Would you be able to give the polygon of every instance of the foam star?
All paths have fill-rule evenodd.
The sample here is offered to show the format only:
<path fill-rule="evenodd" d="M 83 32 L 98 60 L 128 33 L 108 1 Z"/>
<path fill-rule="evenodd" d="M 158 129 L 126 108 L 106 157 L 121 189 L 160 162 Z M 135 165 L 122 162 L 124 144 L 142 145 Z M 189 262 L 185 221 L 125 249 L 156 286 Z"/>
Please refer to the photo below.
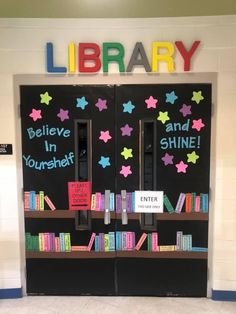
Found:
<path fill-rule="evenodd" d="M 184 118 L 185 117 L 188 115 L 191 115 L 192 114 L 191 109 L 191 105 L 187 106 L 189 105 L 183 104 L 181 109 L 179 110 L 182 114 Z"/>
<path fill-rule="evenodd" d="M 159 111 L 159 117 L 158 115 L 157 120 L 161 121 L 164 125 L 166 122 L 166 121 L 170 120 L 169 115 L 168 117 L 168 112 L 166 111 L 167 112 L 163 112 Z"/>
<path fill-rule="evenodd" d="M 206 125 L 202 123 L 202 119 L 197 119 L 199 120 L 193 120 L 192 123 L 193 121 L 192 128 L 192 129 L 196 129 L 198 131 L 202 130 L 200 129 L 202 128 Z"/>
<path fill-rule="evenodd" d="M 193 91 L 193 95 L 191 99 L 191 100 L 196 102 L 197 104 L 201 103 L 199 102 L 205 98 L 202 96 L 202 91 L 197 91 L 199 92 Z"/>
<path fill-rule="evenodd" d="M 49 105 L 50 100 L 52 100 L 52 98 L 48 93 L 48 92 L 43 93 L 45 94 L 40 94 L 40 99 L 41 97 L 40 103 L 43 104 Z"/>
<path fill-rule="evenodd" d="M 101 111 L 107 109 L 107 103 L 106 105 L 107 101 L 108 100 L 103 100 L 100 98 L 98 98 L 98 102 L 94 105 L 99 109 L 100 113 Z"/>
<path fill-rule="evenodd" d="M 105 131 L 100 131 L 100 135 L 99 139 L 104 141 L 106 143 L 112 138 L 109 133 L 109 130 Z"/>
<path fill-rule="evenodd" d="M 186 173 L 186 171 L 187 167 L 189 166 L 182 161 L 180 161 L 180 163 L 175 165 L 177 169 L 177 173 L 183 172 L 181 173 Z"/>
<path fill-rule="evenodd" d="M 188 159 L 187 162 L 191 162 L 195 164 L 196 164 L 197 159 L 199 159 L 199 154 L 198 156 L 194 150 L 192 153 L 187 154 Z"/>
<path fill-rule="evenodd" d="M 121 155 L 125 158 L 126 161 L 128 158 L 132 158 L 133 157 L 132 150 L 133 149 L 129 149 L 125 147 L 124 146 L 122 153 L 121 151 Z"/>
<path fill-rule="evenodd" d="M 124 114 L 126 112 L 130 114 L 132 114 L 132 112 L 135 107 L 132 103 L 133 102 L 129 101 L 128 102 L 123 104 L 124 109 L 123 110 Z"/>
<path fill-rule="evenodd" d="M 169 153 L 165 153 L 165 156 L 161 158 L 163 161 L 165 166 L 170 165 L 168 164 L 173 164 L 173 160 L 174 156 L 172 155 L 167 154 Z"/>
<path fill-rule="evenodd" d="M 174 91 L 173 91 L 169 93 L 166 93 L 166 103 L 169 103 L 174 104 L 176 99 L 178 99 L 178 96 L 176 96 Z"/>
<path fill-rule="evenodd" d="M 38 119 L 42 119 L 41 112 L 41 110 L 37 110 L 33 108 L 31 114 L 28 115 L 33 119 L 34 122 L 38 120 Z"/>
<path fill-rule="evenodd" d="M 120 174 L 122 174 L 125 178 L 129 175 L 132 174 L 131 167 L 132 166 L 123 166 L 122 164 L 122 170 L 121 168 Z"/>
<path fill-rule="evenodd" d="M 68 110 L 64 110 L 61 108 L 60 107 L 60 111 L 57 115 L 57 118 L 58 116 L 61 120 L 62 123 L 63 121 L 69 119 L 68 113 L 69 111 Z"/>
<path fill-rule="evenodd" d="M 120 129 L 122 132 L 122 136 L 131 136 L 131 133 L 133 130 L 132 126 L 131 128 L 127 123 L 126 125 L 120 128 Z"/>
<path fill-rule="evenodd" d="M 154 108 L 156 108 L 156 105 L 158 101 L 157 99 L 153 98 L 153 96 L 150 96 L 149 98 L 145 100 L 145 102 L 147 105 L 147 109 Z"/>
<path fill-rule="evenodd" d="M 98 163 L 98 164 L 102 166 L 102 168 L 107 168 L 105 167 L 111 166 L 110 161 L 110 157 L 106 157 L 102 156 L 101 157 Z"/>
<path fill-rule="evenodd" d="M 85 98 L 84 96 L 80 98 L 78 98 L 76 99 L 77 103 L 76 106 L 77 108 L 81 108 L 83 111 L 85 108 L 88 104 L 88 103 Z"/>

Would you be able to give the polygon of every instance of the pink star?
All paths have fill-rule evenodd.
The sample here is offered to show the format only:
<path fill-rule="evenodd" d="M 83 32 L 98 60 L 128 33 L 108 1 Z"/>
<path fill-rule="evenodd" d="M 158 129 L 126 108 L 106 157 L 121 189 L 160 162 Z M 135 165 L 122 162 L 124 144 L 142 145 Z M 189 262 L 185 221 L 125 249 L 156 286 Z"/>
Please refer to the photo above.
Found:
<path fill-rule="evenodd" d="M 122 174 L 125 178 L 129 175 L 133 173 L 132 172 L 130 168 L 132 167 L 130 166 L 123 166 L 122 164 L 122 170 L 121 168 L 120 174 Z"/>
<path fill-rule="evenodd" d="M 32 121 L 37 121 L 38 119 L 42 119 L 41 112 L 41 110 L 37 110 L 33 108 L 31 114 L 29 116 L 34 120 Z"/>
<path fill-rule="evenodd" d="M 172 155 L 167 154 L 169 153 L 165 153 L 165 156 L 161 158 L 163 161 L 165 166 L 170 165 L 168 164 L 173 164 L 173 160 L 174 156 Z"/>
<path fill-rule="evenodd" d="M 189 166 L 182 161 L 180 161 L 180 163 L 175 165 L 177 169 L 177 173 L 184 172 L 182 173 L 186 173 L 186 168 Z"/>
<path fill-rule="evenodd" d="M 64 110 L 61 108 L 60 107 L 60 111 L 57 115 L 57 118 L 58 116 L 61 120 L 61 122 L 62 122 L 67 119 L 69 119 L 68 113 L 69 111 L 68 110 Z"/>
<path fill-rule="evenodd" d="M 145 100 L 145 102 L 147 105 L 147 109 L 154 108 L 156 108 L 156 103 L 157 105 L 158 100 L 153 98 L 153 96 L 150 96 L 149 98 Z"/>
<path fill-rule="evenodd" d="M 105 131 L 100 131 L 100 135 L 99 139 L 104 141 L 106 143 L 112 138 L 109 133 L 109 130 Z"/>
<path fill-rule="evenodd" d="M 96 104 L 94 105 L 99 109 L 100 113 L 101 111 L 107 109 L 107 104 L 106 106 L 107 100 L 103 100 L 100 98 L 98 98 L 98 100 Z"/>
<path fill-rule="evenodd" d="M 200 131 L 201 129 L 202 128 L 206 125 L 202 123 L 202 119 L 197 119 L 199 120 L 193 120 L 192 130 L 193 129 L 197 129 L 195 130 Z"/>
<path fill-rule="evenodd" d="M 133 130 L 132 126 L 131 128 L 127 123 L 126 125 L 120 128 L 120 129 L 122 132 L 122 136 L 131 136 L 131 133 Z"/>

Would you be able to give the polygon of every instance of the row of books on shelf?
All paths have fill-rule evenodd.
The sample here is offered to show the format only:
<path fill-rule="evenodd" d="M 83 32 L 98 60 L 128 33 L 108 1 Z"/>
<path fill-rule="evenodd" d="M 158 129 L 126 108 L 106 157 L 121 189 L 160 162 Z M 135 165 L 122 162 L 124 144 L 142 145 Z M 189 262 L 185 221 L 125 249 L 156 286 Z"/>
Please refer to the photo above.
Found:
<path fill-rule="evenodd" d="M 88 245 L 71 245 L 71 238 L 70 233 L 59 233 L 59 237 L 54 234 L 56 233 L 40 233 L 37 235 L 31 235 L 30 233 L 26 233 L 26 251 L 55 252 L 91 251 L 100 252 L 125 251 L 139 251 L 144 245 L 146 240 L 146 250 L 150 252 L 167 251 L 184 251 L 207 252 L 207 248 L 201 247 L 192 247 L 192 235 L 188 234 L 184 235 L 182 231 L 177 231 L 176 236 L 176 244 L 170 245 L 159 245 L 158 240 L 158 233 L 156 232 L 142 234 L 137 243 L 135 239 L 135 232 L 125 231 L 116 231 L 118 232 L 100 233 L 98 234 L 92 232 Z"/>
<path fill-rule="evenodd" d="M 27 211 L 31 210 L 33 211 L 35 210 L 40 211 L 44 211 L 45 209 L 45 202 L 51 210 L 55 210 L 56 208 L 52 201 L 47 194 L 46 196 L 44 191 L 39 191 L 37 194 L 36 191 L 25 191 L 24 194 L 24 209 Z"/>
<path fill-rule="evenodd" d="M 197 212 L 208 213 L 208 193 L 201 193 L 198 195 L 194 192 L 190 193 L 180 193 L 178 199 L 176 206 L 174 207 L 170 201 L 167 195 L 165 194 L 163 199 L 165 207 L 169 213 L 176 213 L 187 212 L 185 213 Z M 37 193 L 34 191 L 25 191 L 24 194 L 24 206 L 25 210 L 34 210 L 45 211 L 45 201 L 51 210 L 55 210 L 56 208 L 51 199 L 42 190 Z M 91 211 L 105 211 L 105 194 L 98 192 L 91 195 Z M 109 194 L 109 211 L 119 213 L 121 213 L 121 194 L 115 194 L 111 192 Z M 129 213 L 135 212 L 135 192 L 125 192 L 126 212 Z"/>

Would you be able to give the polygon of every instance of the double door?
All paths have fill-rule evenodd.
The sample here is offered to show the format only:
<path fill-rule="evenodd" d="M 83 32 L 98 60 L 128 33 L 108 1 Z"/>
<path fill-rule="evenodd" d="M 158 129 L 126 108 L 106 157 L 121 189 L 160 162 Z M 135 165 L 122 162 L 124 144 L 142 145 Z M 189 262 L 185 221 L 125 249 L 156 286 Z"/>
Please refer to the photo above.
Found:
<path fill-rule="evenodd" d="M 175 211 L 181 192 L 185 197 L 191 193 L 192 199 L 203 194 L 208 195 L 209 189 L 211 102 L 211 86 L 207 84 L 156 84 L 158 85 L 84 86 L 75 85 L 41 86 L 21 86 L 22 152 L 24 191 L 43 191 L 51 200 L 56 209 L 52 211 L 46 203 L 43 211 L 33 209 L 25 211 L 25 231 L 34 236 L 44 233 L 53 233 L 56 237 L 61 233 L 69 233 L 72 246 L 87 246 L 92 234 L 101 234 L 118 233 L 132 233 L 133 246 L 127 247 L 108 249 L 96 249 L 94 243 L 90 252 L 26 252 L 27 282 L 27 293 L 33 294 L 84 295 L 147 295 L 170 296 L 205 296 L 207 284 L 207 251 L 176 250 L 176 234 L 181 231 L 185 235 L 191 235 L 192 248 L 207 248 L 208 228 L 208 213 L 199 211 L 192 205 L 191 212 L 185 213 L 186 202 L 182 205 L 181 214 L 171 213 L 171 207 L 165 202 L 164 213 L 136 213 L 134 205 L 124 212 L 118 212 L 118 202 L 115 195 L 126 195 L 139 190 L 162 191 Z M 114 194 L 114 206 L 108 214 L 104 212 L 104 205 L 99 210 L 77 211 L 68 211 L 68 182 L 75 181 L 91 181 L 91 193 L 95 195 L 105 194 L 106 189 Z M 145 241 L 139 251 L 134 248 L 140 238 L 145 233 L 149 234 L 158 233 L 158 246 L 164 250 L 156 252 Z"/>

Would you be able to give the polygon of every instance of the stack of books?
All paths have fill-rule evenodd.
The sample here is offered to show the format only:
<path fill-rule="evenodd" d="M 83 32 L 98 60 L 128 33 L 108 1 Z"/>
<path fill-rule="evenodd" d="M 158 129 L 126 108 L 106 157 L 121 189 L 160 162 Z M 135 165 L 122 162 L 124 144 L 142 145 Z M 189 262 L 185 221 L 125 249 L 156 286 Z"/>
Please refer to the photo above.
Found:
<path fill-rule="evenodd" d="M 45 202 L 51 210 L 55 210 L 56 208 L 52 201 L 51 200 L 47 195 L 45 195 L 44 191 L 39 191 L 37 194 L 36 191 L 25 191 L 24 194 L 24 210 L 27 211 L 44 211 L 45 209 Z"/>

